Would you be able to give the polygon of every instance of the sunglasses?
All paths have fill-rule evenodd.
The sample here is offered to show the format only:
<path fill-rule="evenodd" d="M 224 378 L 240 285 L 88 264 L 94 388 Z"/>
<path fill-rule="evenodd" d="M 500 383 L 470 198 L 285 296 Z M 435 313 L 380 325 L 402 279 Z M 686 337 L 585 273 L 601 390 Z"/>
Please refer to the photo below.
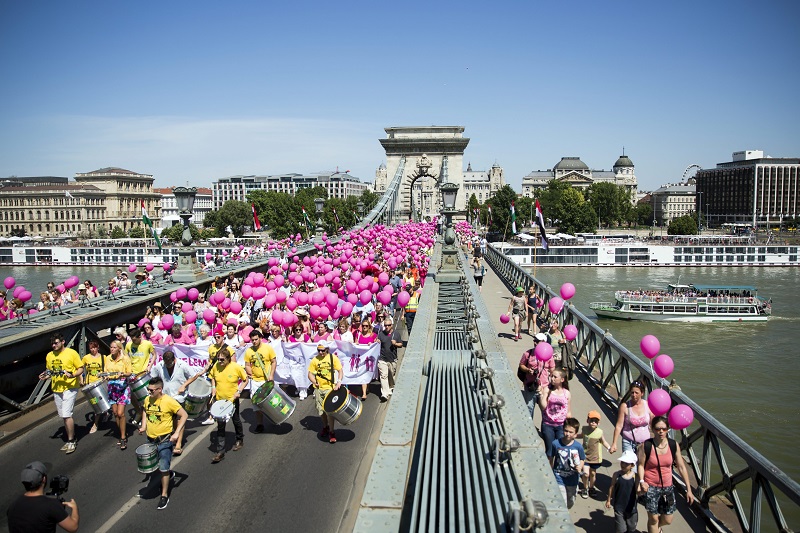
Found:
<path fill-rule="evenodd" d="M 325 353 L 328 351 L 326 350 L 318 350 L 320 349 L 316 350 L 319 352 L 317 353 Z"/>
<path fill-rule="evenodd" d="M 656 427 L 655 426 L 654 431 L 660 432 L 664 431 L 668 431 L 668 428 L 666 427 Z"/>
<path fill-rule="evenodd" d="M 150 392 L 154 392 L 158 390 L 160 390 L 160 386 L 159 388 L 149 388 L 148 386 L 147 390 Z"/>

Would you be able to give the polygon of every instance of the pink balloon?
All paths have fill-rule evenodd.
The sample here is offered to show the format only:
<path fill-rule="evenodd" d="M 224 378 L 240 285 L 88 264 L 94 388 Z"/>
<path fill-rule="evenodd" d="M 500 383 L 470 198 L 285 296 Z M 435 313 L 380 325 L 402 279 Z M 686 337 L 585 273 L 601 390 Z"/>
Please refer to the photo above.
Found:
<path fill-rule="evenodd" d="M 24 286 L 19 286 L 15 288 L 12 294 L 15 298 L 19 297 L 20 294 L 26 290 Z"/>
<path fill-rule="evenodd" d="M 408 303 L 409 303 L 410 299 L 410 294 L 406 291 L 402 291 L 398 294 L 397 301 L 398 305 L 401 307 L 405 308 Z"/>
<path fill-rule="evenodd" d="M 32 295 L 32 293 L 26 290 L 25 290 L 20 293 L 18 297 L 22 302 L 26 302 L 31 299 Z"/>
<path fill-rule="evenodd" d="M 660 343 L 658 339 L 653 335 L 645 335 L 640 342 L 640 348 L 642 353 L 649 359 L 656 357 L 660 350 Z"/>
<path fill-rule="evenodd" d="M 279 287 L 283 285 L 285 280 L 284 276 L 279 274 L 275 276 L 274 281 L 274 282 L 278 288 Z"/>
<path fill-rule="evenodd" d="M 245 342 L 251 342 L 250 335 L 254 328 L 250 327 L 252 326 L 246 326 L 241 332 L 241 334 Z"/>
<path fill-rule="evenodd" d="M 694 414 L 690 407 L 684 404 L 674 406 L 668 416 L 669 424 L 672 429 L 682 430 L 691 425 L 694 419 Z"/>
<path fill-rule="evenodd" d="M 367 304 L 371 301 L 372 297 L 372 293 L 368 290 L 364 290 L 360 293 L 359 297 L 359 301 L 363 304 L 365 305 Z"/>
<path fill-rule="evenodd" d="M 154 268 L 154 265 L 151 263 L 147 263 L 145 267 L 145 269 L 147 272 L 151 272 Z"/>
<path fill-rule="evenodd" d="M 559 314 L 562 309 L 564 305 L 564 300 L 558 296 L 550 298 L 549 303 L 549 309 L 552 314 Z"/>
<path fill-rule="evenodd" d="M 662 378 L 667 378 L 674 370 L 674 363 L 671 357 L 665 354 L 663 354 L 656 357 L 653 363 L 654 370 L 657 375 Z"/>
<path fill-rule="evenodd" d="M 74 277 L 71 276 L 64 281 L 63 284 L 66 289 L 70 289 L 76 285 L 78 284 L 75 281 Z"/>
<path fill-rule="evenodd" d="M 509 315 L 505 314 L 501 314 L 500 317 L 500 322 L 503 324 L 508 324 L 510 320 L 510 319 Z"/>
<path fill-rule="evenodd" d="M 15 284 L 15 278 L 10 276 L 6 278 L 5 277 L 4 283 L 5 289 L 10 290 Z"/>
<path fill-rule="evenodd" d="M 535 355 L 538 361 L 546 361 L 550 360 L 553 356 L 553 348 L 549 343 L 545 342 L 539 342 L 536 346 L 534 350 Z"/>
<path fill-rule="evenodd" d="M 565 300 L 569 300 L 574 296 L 576 291 L 575 286 L 571 283 L 564 283 L 560 290 L 561 297 Z"/>
<path fill-rule="evenodd" d="M 320 316 L 320 307 L 316 305 L 312 305 L 309 310 L 309 314 L 312 319 L 315 320 Z"/>
<path fill-rule="evenodd" d="M 353 309 L 353 304 L 347 301 L 342 304 L 341 309 L 341 315 L 344 316 L 348 316 L 352 313 Z"/>
<path fill-rule="evenodd" d="M 349 279 L 345 284 L 345 288 L 346 288 L 348 293 L 353 293 L 357 291 L 358 289 L 357 282 L 351 279 Z"/>
<path fill-rule="evenodd" d="M 276 291 L 276 300 L 278 303 L 282 303 L 286 301 L 288 297 L 285 291 Z"/>
<path fill-rule="evenodd" d="M 577 336 L 578 330 L 576 326 L 572 324 L 568 324 L 563 328 L 564 334 L 566 339 L 570 341 L 574 340 Z"/>
<path fill-rule="evenodd" d="M 655 389 L 648 395 L 648 405 L 652 413 L 656 416 L 661 416 L 667 413 L 671 406 L 671 399 L 668 392 L 659 388 L 660 389 Z"/>
<path fill-rule="evenodd" d="M 232 301 L 230 305 L 230 312 L 235 313 L 233 314 L 238 314 L 242 311 L 242 307 L 241 303 L 236 301 Z"/>
<path fill-rule="evenodd" d="M 223 310 L 229 310 L 231 302 L 231 300 L 230 299 L 226 297 L 219 305 Z"/>
<path fill-rule="evenodd" d="M 382 286 L 386 286 L 389 282 L 389 277 L 387 273 L 383 272 L 379 274 L 378 279 L 378 283 Z"/>
<path fill-rule="evenodd" d="M 296 299 L 292 297 L 289 297 L 286 301 L 286 306 L 290 311 L 294 311 L 298 306 L 298 303 Z"/>
<path fill-rule="evenodd" d="M 130 273 L 136 272 L 137 268 L 137 265 L 132 263 L 132 264 L 129 265 L 128 269 Z"/>
<path fill-rule="evenodd" d="M 366 278 L 363 278 L 358 282 L 357 287 L 358 285 L 358 290 L 361 291 L 368 290 L 371 286 L 372 284 L 370 279 Z"/>
<path fill-rule="evenodd" d="M 55 288 L 60 292 L 58 293 L 63 294 L 65 291 L 66 293 L 66 288 L 64 284 L 60 284 Z"/>
<path fill-rule="evenodd" d="M 213 324 L 215 322 L 216 318 L 215 312 L 211 309 L 205 309 L 203 312 L 203 318 L 205 322 L 209 324 Z"/>
<path fill-rule="evenodd" d="M 330 315 L 330 310 L 328 306 L 324 304 L 320 306 L 319 318 L 323 319 L 324 320 L 331 316 Z"/>
<path fill-rule="evenodd" d="M 170 263 L 163 263 L 162 268 L 163 270 L 168 272 L 172 268 Z"/>
<path fill-rule="evenodd" d="M 186 302 L 182 304 L 181 309 L 182 312 L 185 313 L 189 312 L 193 307 L 191 303 L 187 302 Z"/>
<path fill-rule="evenodd" d="M 274 324 L 281 325 L 283 324 L 284 314 L 289 314 L 288 312 L 284 313 L 283 311 L 278 310 L 274 310 L 271 315 L 271 319 Z"/>
<path fill-rule="evenodd" d="M 36 314 L 38 311 L 38 309 L 34 308 L 32 308 L 28 310 L 28 314 L 31 315 Z"/>
<path fill-rule="evenodd" d="M 197 319 L 197 315 L 195 311 L 193 310 L 189 310 L 191 311 L 186 312 L 184 317 L 185 321 L 187 324 L 191 324 L 195 323 Z"/>
<path fill-rule="evenodd" d="M 199 295 L 199 292 L 197 288 L 192 288 L 187 291 L 187 297 L 188 297 L 190 301 L 196 301 Z"/>
<path fill-rule="evenodd" d="M 325 299 L 327 304 L 330 309 L 336 309 L 338 305 L 338 300 L 339 302 L 338 296 L 334 293 L 329 293 L 326 297 Z"/>
<path fill-rule="evenodd" d="M 170 300 L 173 302 L 173 303 L 177 301 L 177 296 L 175 292 L 174 292 L 169 295 Z"/>
<path fill-rule="evenodd" d="M 380 291 L 377 295 L 377 300 L 384 305 L 389 305 L 389 302 L 390 304 L 393 295 L 385 291 Z"/>
<path fill-rule="evenodd" d="M 172 315 L 165 315 L 161 317 L 160 326 L 161 330 L 167 330 L 171 328 L 174 324 L 174 319 Z"/>
<path fill-rule="evenodd" d="M 186 288 L 182 287 L 180 287 L 175 291 L 176 297 L 180 300 L 184 300 L 187 296 L 188 292 Z"/>
<path fill-rule="evenodd" d="M 307 293 L 303 292 L 296 292 L 294 295 L 295 299 L 297 300 L 298 304 L 302 306 L 307 304 L 309 302 L 309 298 Z"/>
<path fill-rule="evenodd" d="M 266 288 L 262 286 L 258 286 L 253 289 L 253 297 L 255 300 L 259 300 L 265 297 L 267 293 Z"/>
<path fill-rule="evenodd" d="M 205 256 L 206 261 L 210 261 L 213 257 L 214 256 L 210 253 L 206 253 Z"/>
<path fill-rule="evenodd" d="M 242 291 L 242 296 L 246 298 L 250 298 L 253 294 L 253 287 L 249 285 L 244 285 L 242 288 L 241 293 Z"/>

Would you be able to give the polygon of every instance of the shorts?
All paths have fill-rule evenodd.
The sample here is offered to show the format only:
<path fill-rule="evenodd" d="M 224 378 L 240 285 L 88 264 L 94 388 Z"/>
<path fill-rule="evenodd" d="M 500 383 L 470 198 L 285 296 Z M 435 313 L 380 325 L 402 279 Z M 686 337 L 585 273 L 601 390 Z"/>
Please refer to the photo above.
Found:
<path fill-rule="evenodd" d="M 157 449 L 159 460 L 159 472 L 166 473 L 170 471 L 171 461 L 174 445 L 169 438 L 169 435 L 155 438 L 155 439 L 148 437 L 149 442 L 157 445 Z M 161 442 L 158 441 L 162 438 Z"/>
<path fill-rule="evenodd" d="M 317 410 L 319 415 L 325 414 L 324 405 L 324 400 L 328 393 L 331 392 L 331 389 L 320 389 L 314 388 L 314 397 Z"/>
<path fill-rule="evenodd" d="M 577 489 L 578 489 L 577 485 L 566 486 L 560 483 L 558 486 L 567 506 L 568 509 L 571 509 L 574 505 L 576 499 Z"/>
<path fill-rule="evenodd" d="M 479 287 L 482 286 L 483 278 L 483 276 L 474 276 L 474 279 L 476 283 Z"/>
<path fill-rule="evenodd" d="M 614 515 L 615 517 L 616 533 L 634 533 L 637 531 L 638 511 L 634 508 L 633 512 L 626 516 L 627 514 L 615 511 Z"/>
<path fill-rule="evenodd" d="M 676 500 L 674 494 L 674 486 L 662 487 L 658 487 L 650 486 L 647 491 L 645 498 L 645 507 L 648 513 L 653 515 L 657 515 L 661 514 L 670 515 L 674 513 L 676 509 Z M 672 494 L 672 505 L 667 509 L 665 513 L 659 513 L 658 508 L 658 499 L 663 494 Z"/>
<path fill-rule="evenodd" d="M 59 417 L 64 418 L 71 418 L 73 414 L 74 405 L 78 393 L 78 389 L 67 389 L 65 391 L 54 393 L 54 399 Z"/>
<path fill-rule="evenodd" d="M 130 391 L 126 380 L 112 380 L 108 382 L 108 387 L 109 399 L 112 404 L 126 405 L 130 403 Z"/>
<path fill-rule="evenodd" d="M 602 463 L 585 463 L 584 465 L 585 469 L 587 467 L 590 469 L 595 470 L 599 469 L 602 465 Z"/>

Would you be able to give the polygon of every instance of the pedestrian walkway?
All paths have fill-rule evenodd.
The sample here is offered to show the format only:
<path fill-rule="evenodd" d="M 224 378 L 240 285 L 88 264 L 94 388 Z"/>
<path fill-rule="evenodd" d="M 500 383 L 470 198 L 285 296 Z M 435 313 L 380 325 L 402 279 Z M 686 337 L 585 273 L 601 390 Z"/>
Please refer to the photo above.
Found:
<path fill-rule="evenodd" d="M 614 510 L 605 508 L 605 501 L 613 473 L 619 468 L 620 451 L 612 455 L 603 449 L 603 466 L 597 470 L 596 486 L 603 494 L 588 499 L 578 498 L 570 512 L 577 530 L 592 532 L 614 532 Z M 523 352 L 533 347 L 533 337 L 523 327 L 521 340 L 514 341 L 512 330 L 513 321 L 503 325 L 498 319 L 508 309 L 510 294 L 503 282 L 487 266 L 487 274 L 484 278 L 482 296 L 491 313 L 492 324 L 498 332 L 499 341 L 505 352 L 512 368 L 516 369 Z M 611 443 L 616 419 L 616 412 L 603 402 L 598 402 L 598 396 L 586 389 L 585 382 L 578 373 L 570 382 L 572 415 L 584 425 L 588 411 L 597 410 L 604 415 L 600 425 L 607 441 Z M 664 529 L 665 533 L 675 533 L 705 531 L 706 527 L 704 522 L 693 514 L 682 497 L 678 496 L 678 509 L 672 525 Z M 646 531 L 647 516 L 644 506 L 639 505 L 638 531 Z M 534 416 L 534 422 L 537 428 L 541 428 L 541 410 L 537 407 Z"/>

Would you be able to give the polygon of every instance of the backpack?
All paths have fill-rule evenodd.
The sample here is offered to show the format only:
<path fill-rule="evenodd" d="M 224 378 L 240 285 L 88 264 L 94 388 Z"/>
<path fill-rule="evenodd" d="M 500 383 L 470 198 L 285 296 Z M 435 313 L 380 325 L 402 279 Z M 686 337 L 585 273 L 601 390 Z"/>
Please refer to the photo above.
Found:
<path fill-rule="evenodd" d="M 667 437 L 669 447 L 671 451 L 673 460 L 673 465 L 675 464 L 677 452 L 677 444 L 675 440 Z M 643 443 L 644 447 L 645 460 L 647 460 L 653 447 L 654 442 L 652 438 L 650 438 Z"/>

